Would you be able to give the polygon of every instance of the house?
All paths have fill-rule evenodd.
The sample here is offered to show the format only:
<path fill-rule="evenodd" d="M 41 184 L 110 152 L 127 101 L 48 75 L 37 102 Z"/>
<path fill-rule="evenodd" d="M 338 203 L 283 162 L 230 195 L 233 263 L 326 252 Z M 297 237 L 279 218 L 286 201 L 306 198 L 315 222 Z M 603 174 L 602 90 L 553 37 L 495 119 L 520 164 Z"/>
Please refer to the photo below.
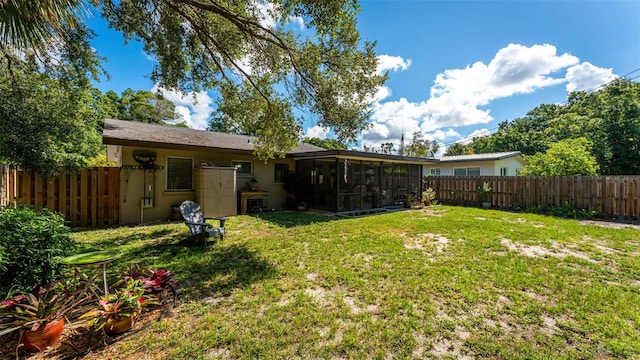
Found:
<path fill-rule="evenodd" d="M 108 161 L 114 161 L 122 170 L 120 185 L 120 223 L 135 223 L 169 219 L 171 208 L 186 200 L 194 200 L 201 203 L 206 216 L 228 216 L 255 210 L 287 208 L 287 202 L 306 203 L 308 207 L 330 211 L 346 211 L 398 205 L 414 190 L 420 195 L 421 177 L 425 165 L 437 162 L 437 160 L 345 150 L 327 150 L 310 144 L 302 143 L 281 158 L 260 161 L 253 157 L 255 137 L 135 122 L 106 119 L 103 132 L 103 143 L 107 145 Z M 285 187 L 290 173 L 296 174 L 293 192 Z"/>
<path fill-rule="evenodd" d="M 526 165 L 521 152 L 517 151 L 512 152 L 505 152 L 465 155 L 447 156 L 443 156 L 438 163 L 426 168 L 425 175 L 444 176 L 516 176 L 520 170 Z"/>

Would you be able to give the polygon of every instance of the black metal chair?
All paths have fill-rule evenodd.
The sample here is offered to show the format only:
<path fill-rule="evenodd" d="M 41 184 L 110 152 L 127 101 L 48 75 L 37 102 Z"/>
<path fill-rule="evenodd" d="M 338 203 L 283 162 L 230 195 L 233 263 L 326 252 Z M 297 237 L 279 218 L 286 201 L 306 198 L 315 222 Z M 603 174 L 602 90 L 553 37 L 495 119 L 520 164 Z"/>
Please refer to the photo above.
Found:
<path fill-rule="evenodd" d="M 224 240 L 225 228 L 225 223 L 228 218 L 226 217 L 204 217 L 199 204 L 193 201 L 187 200 L 180 205 L 180 210 L 187 226 L 189 227 L 192 235 L 189 240 L 199 241 L 201 238 L 205 245 L 208 239 L 206 238 L 219 236 L 221 241 Z M 219 226 L 215 228 L 212 224 L 205 222 L 208 220 L 219 220 Z"/>

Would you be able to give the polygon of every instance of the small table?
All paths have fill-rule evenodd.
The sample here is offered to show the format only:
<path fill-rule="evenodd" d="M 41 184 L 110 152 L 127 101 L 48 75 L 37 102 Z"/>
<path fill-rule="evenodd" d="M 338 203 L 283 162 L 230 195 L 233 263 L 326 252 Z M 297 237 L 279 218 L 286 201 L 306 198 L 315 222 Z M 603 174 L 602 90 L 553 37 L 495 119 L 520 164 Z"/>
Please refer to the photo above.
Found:
<path fill-rule="evenodd" d="M 249 200 L 258 200 L 262 201 L 262 206 L 266 208 L 266 202 L 268 198 L 268 193 L 266 192 L 244 191 L 240 191 L 240 214 L 246 214 L 248 210 L 248 204 Z"/>
<path fill-rule="evenodd" d="M 78 269 L 82 267 L 89 267 L 98 265 L 102 265 L 103 277 L 104 295 L 108 294 L 108 289 L 106 271 L 106 264 L 113 261 L 119 257 L 119 253 L 115 251 L 93 251 L 69 256 L 61 260 L 61 262 L 74 268 L 75 273 L 85 280 L 91 286 L 96 286 L 93 282 L 79 271 Z"/>

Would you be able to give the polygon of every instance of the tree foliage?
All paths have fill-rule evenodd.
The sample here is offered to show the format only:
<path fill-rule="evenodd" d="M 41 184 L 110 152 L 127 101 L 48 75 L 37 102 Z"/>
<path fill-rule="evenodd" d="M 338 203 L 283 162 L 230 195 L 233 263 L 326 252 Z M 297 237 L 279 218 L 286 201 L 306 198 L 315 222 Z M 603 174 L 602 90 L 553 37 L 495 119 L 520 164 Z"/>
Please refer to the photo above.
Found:
<path fill-rule="evenodd" d="M 468 145 L 463 144 L 459 143 L 456 143 L 449 147 L 448 147 L 444 155 L 446 156 L 463 155 L 470 155 L 474 153 L 472 148 Z"/>
<path fill-rule="evenodd" d="M 523 118 L 502 122 L 496 132 L 490 136 L 474 139 L 470 146 L 475 153 L 482 153 L 508 151 L 520 151 L 527 156 L 546 152 L 552 144 L 563 140 L 584 138 L 594 145 L 589 150 L 596 160 L 601 174 L 640 174 L 640 83 L 619 79 L 592 93 L 576 92 L 570 94 L 566 103 L 562 105 L 550 105 L 544 104 L 532 110 Z"/>
<path fill-rule="evenodd" d="M 43 63 L 34 56 L 18 57 L 9 52 L 2 53 L 4 61 L 0 69 L 0 161 L 14 165 L 21 165 L 30 170 L 40 172 L 46 176 L 55 174 L 65 167 L 79 167 L 83 165 L 83 158 L 96 156 L 101 148 L 99 128 L 102 119 L 92 106 L 92 89 L 90 85 L 90 76 L 96 77 L 100 70 L 99 59 L 90 47 L 88 40 L 91 34 L 87 29 L 76 28 L 67 33 L 57 59 L 49 59 Z"/>
<path fill-rule="evenodd" d="M 411 142 L 405 149 L 405 155 L 413 157 L 432 157 L 436 154 L 439 149 L 440 145 L 434 139 L 433 141 L 425 138 L 423 133 L 419 131 L 413 133 L 413 136 Z"/>
<path fill-rule="evenodd" d="M 539 153 L 526 157 L 527 164 L 520 174 L 524 175 L 553 176 L 568 176 L 591 175 L 596 175 L 598 170 L 598 165 L 594 156 L 590 153 L 589 149 L 592 145 L 586 138 L 582 137 L 581 138 L 561 140 L 550 145 L 550 148 L 544 153 Z"/>
<path fill-rule="evenodd" d="M 144 43 L 145 50 L 157 59 L 151 78 L 166 89 L 179 89 L 186 92 L 215 88 L 219 93 L 218 110 L 227 117 L 219 118 L 224 125 L 231 118 L 235 123 L 230 128 L 259 135 L 256 153 L 261 159 L 282 154 L 297 144 L 301 133 L 300 120 L 294 117 L 293 108 L 299 108 L 316 119 L 318 125 L 332 129 L 341 141 L 349 142 L 355 140 L 357 133 L 366 127 L 370 113 L 369 104 L 377 88 L 387 77 L 376 74 L 377 60 L 374 51 L 374 43 L 362 41 L 356 28 L 356 18 L 359 8 L 355 0 L 316 1 L 306 0 L 284 0 L 264 2 L 250 0 L 232 1 L 158 0 L 122 0 L 118 2 L 100 1 L 102 14 L 115 29 L 122 31 L 126 38 L 140 40 Z M 299 31 L 290 21 L 294 18 L 304 21 L 305 28 Z"/>
<path fill-rule="evenodd" d="M 328 150 L 348 150 L 348 145 L 336 139 L 331 139 L 327 138 L 323 139 L 313 137 L 309 138 L 307 137 L 302 140 L 303 142 L 318 146 Z"/>
<path fill-rule="evenodd" d="M 122 92 L 120 97 L 113 91 L 108 91 L 104 94 L 96 89 L 94 93 L 97 109 L 107 118 L 158 124 L 164 124 L 168 121 L 180 120 L 180 118 L 175 112 L 175 104 L 166 98 L 160 93 L 154 93 L 150 91 L 142 90 L 135 90 L 128 88 Z"/>

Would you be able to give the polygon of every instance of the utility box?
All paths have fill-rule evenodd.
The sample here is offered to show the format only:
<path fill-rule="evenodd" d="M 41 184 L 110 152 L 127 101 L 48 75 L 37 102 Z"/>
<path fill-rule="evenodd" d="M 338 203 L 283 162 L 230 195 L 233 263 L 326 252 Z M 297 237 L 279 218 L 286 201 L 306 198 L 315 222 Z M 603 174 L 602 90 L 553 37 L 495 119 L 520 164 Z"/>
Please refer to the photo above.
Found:
<path fill-rule="evenodd" d="M 195 168 L 195 189 L 196 201 L 200 204 L 204 217 L 218 217 L 233 216 L 237 215 L 236 190 L 236 167 L 201 166 Z"/>

